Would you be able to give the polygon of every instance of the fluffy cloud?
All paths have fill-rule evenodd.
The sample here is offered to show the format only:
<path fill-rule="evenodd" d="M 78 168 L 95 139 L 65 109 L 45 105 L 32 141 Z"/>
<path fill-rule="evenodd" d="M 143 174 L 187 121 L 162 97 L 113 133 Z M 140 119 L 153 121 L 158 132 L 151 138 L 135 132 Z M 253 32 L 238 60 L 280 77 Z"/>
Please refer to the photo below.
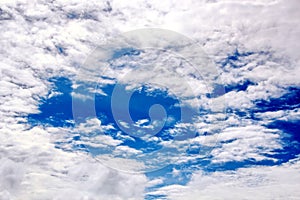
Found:
<path fill-rule="evenodd" d="M 36 127 L 26 131 L 16 131 L 12 134 L 2 129 L 1 134 L 2 147 L 0 151 L 1 161 L 0 167 L 1 177 L 0 191 L 3 198 L 14 199 L 63 199 L 67 198 L 80 199 L 100 199 L 104 198 L 109 199 L 142 199 L 147 180 L 145 176 L 141 174 L 130 174 L 117 171 L 103 165 L 99 162 L 84 153 L 68 152 L 55 148 L 50 139 L 52 136 L 42 128 Z M 62 132 L 60 129 L 52 130 L 51 135 L 56 131 Z"/>
<path fill-rule="evenodd" d="M 162 188 L 155 194 L 162 194 L 166 195 L 171 199 L 233 199 L 261 199 L 259 200 L 268 199 L 297 199 L 300 194 L 298 189 L 300 176 L 299 169 L 299 158 L 283 165 L 270 167 L 264 167 L 242 168 L 234 171 L 206 173 L 200 171 L 194 174 L 190 182 L 185 186 L 173 185 Z"/>
<path fill-rule="evenodd" d="M 47 96 L 51 97 L 51 85 L 47 80 L 54 76 L 66 76 L 73 80 L 76 74 L 80 73 L 85 60 L 93 50 L 123 32 L 140 28 L 157 27 L 179 32 L 193 39 L 209 57 L 211 64 L 217 68 L 221 79 L 218 84 L 232 87 L 249 81 L 253 83 L 241 91 L 233 90 L 211 101 L 212 106 L 218 101 L 221 109 L 228 107 L 246 113 L 256 108 L 255 101 L 279 97 L 288 92 L 288 87 L 299 87 L 300 64 L 299 47 L 299 2 L 295 0 L 238 1 L 234 0 L 199 1 L 189 0 L 184 2 L 166 1 L 136 1 L 129 3 L 118 0 L 104 2 L 92 1 L 87 2 L 58 0 L 53 2 L 39 1 L 0 1 L 0 12 L 1 35 L 0 44 L 0 142 L 0 199 L 62 199 L 66 198 L 81 199 L 141 199 L 147 180 L 144 175 L 129 175 L 104 167 L 83 153 L 79 154 L 55 148 L 56 142 L 66 142 L 66 150 L 73 149 L 66 141 L 72 139 L 73 130 L 69 128 L 39 127 L 32 128 L 27 125 L 26 115 L 39 112 L 38 107 L 41 99 Z M 277 119 L 289 121 L 299 119 L 299 109 L 283 110 L 254 114 L 261 122 L 236 114 L 229 114 L 225 127 L 216 122 L 226 119 L 214 113 L 209 114 L 195 122 L 195 128 L 213 135 L 200 136 L 189 141 L 180 141 L 171 145 L 179 149 L 184 145 L 192 143 L 215 145 L 215 135 L 222 143 L 211 152 L 214 162 L 240 161 L 246 158 L 261 160 L 265 158 L 261 155 L 280 147 L 281 131 L 268 129 L 262 126 Z M 299 164 L 297 160 L 281 166 L 241 169 L 235 172 L 218 172 L 208 175 L 201 173 L 195 174 L 188 186 L 170 186 L 160 190 L 161 193 L 178 195 L 178 191 L 183 191 L 186 198 L 198 195 L 209 198 L 230 197 L 228 191 L 233 192 L 236 198 L 242 198 L 246 195 L 254 196 L 255 190 L 261 199 L 300 196 L 296 189 L 299 178 L 297 170 Z M 183 99 L 185 104 L 197 109 L 199 105 L 205 107 L 209 99 L 204 96 L 198 97 L 215 88 L 195 75 L 195 71 L 187 67 L 189 63 L 181 63 L 180 59 L 171 58 L 165 53 L 147 51 L 138 59 L 125 57 L 111 61 L 111 68 L 105 72 L 111 79 L 127 73 L 137 63 L 142 64 L 159 60 L 159 66 L 153 70 L 148 67 L 120 80 L 138 87 L 146 79 L 148 84 L 160 84 L 167 88 L 173 88 L 173 94 Z M 126 136 L 120 135 L 118 140 L 104 135 L 83 141 L 92 146 L 119 146 Z M 99 129 L 99 121 L 92 119 L 76 128 L 85 134 L 111 130 L 112 126 L 103 126 Z M 116 148 L 115 154 L 128 153 L 132 155 L 140 152 L 125 146 Z M 115 80 L 104 79 L 88 76 L 86 81 L 100 80 L 102 85 L 115 83 Z M 189 79 L 183 84 L 178 74 L 184 75 Z M 173 132 L 185 129 L 178 123 Z M 117 160 L 114 165 L 118 166 L 128 160 Z M 141 163 L 129 162 L 131 167 L 136 167 Z M 290 179 L 278 176 L 285 172 Z M 88 96 L 73 95 L 78 97 L 89 100 Z M 129 65 L 124 69 L 117 68 L 123 64 Z M 154 163 L 163 158 L 155 157 Z M 169 71 L 163 66 L 170 66 Z M 268 191 L 275 191 L 274 196 Z M 100 89 L 97 93 L 104 94 Z"/>

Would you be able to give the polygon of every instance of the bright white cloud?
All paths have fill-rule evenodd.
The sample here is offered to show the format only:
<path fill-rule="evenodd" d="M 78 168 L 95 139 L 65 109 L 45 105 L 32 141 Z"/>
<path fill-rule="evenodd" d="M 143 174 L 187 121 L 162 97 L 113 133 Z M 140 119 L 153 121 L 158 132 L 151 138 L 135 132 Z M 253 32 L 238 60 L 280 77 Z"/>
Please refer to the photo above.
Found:
<path fill-rule="evenodd" d="M 143 191 L 147 181 L 144 175 L 127 175 L 104 167 L 87 156 L 64 151 L 54 148 L 54 142 L 65 142 L 71 140 L 73 131 L 67 128 L 37 127 L 31 129 L 27 126 L 25 116 L 30 113 L 37 113 L 40 98 L 57 94 L 49 92 L 52 86 L 46 81 L 52 76 L 65 76 L 72 79 L 79 72 L 86 58 L 95 48 L 123 32 L 139 28 L 154 27 L 164 28 L 184 34 L 194 40 L 210 58 L 214 66 L 219 67 L 218 71 L 222 80 L 219 84 L 235 85 L 244 81 L 249 80 L 255 83 L 244 91 L 233 91 L 225 95 L 226 105 L 223 97 L 218 99 L 219 104 L 244 111 L 255 107 L 254 100 L 280 97 L 288 86 L 299 86 L 300 67 L 299 46 L 300 29 L 299 22 L 299 2 L 295 0 L 284 1 L 266 0 L 243 1 L 231 0 L 201 1 L 134 1 L 129 4 L 124 1 L 114 0 L 107 2 L 92 1 L 84 2 L 76 0 L 69 1 L 57 0 L 52 2 L 40 1 L 9 1 L 1 0 L 0 5 L 0 22 L 1 28 L 0 51 L 0 142 L 0 199 L 85 199 L 99 199 L 99 197 L 107 199 L 142 199 Z M 281 166 L 243 169 L 230 173 L 223 172 L 207 175 L 201 173 L 195 174 L 188 186 L 169 186 L 158 192 L 174 195 L 181 191 L 186 198 L 198 196 L 210 198 L 231 198 L 229 191 L 234 192 L 235 198 L 244 198 L 244 194 L 261 198 L 293 198 L 298 195 L 299 161 Z M 264 128 L 260 125 L 273 120 L 292 120 L 299 119 L 299 109 L 256 114 L 262 120 L 258 122 L 232 115 L 224 122 L 229 126 L 236 126 L 222 131 L 223 125 L 218 125 L 218 114 L 212 114 L 195 122 L 196 128 L 213 135 L 205 137 L 201 136 L 191 140 L 170 144 L 179 149 L 187 143 L 214 145 L 216 133 L 220 141 L 234 140 L 236 141 L 218 146 L 212 153 L 216 162 L 253 158 L 257 160 L 264 159 L 257 149 L 263 148 L 265 152 L 281 147 L 279 143 L 279 132 Z M 197 96 L 214 88 L 193 75 L 194 71 L 187 67 L 189 63 L 180 63 L 180 59 L 171 58 L 166 55 L 146 52 L 146 58 L 133 59 L 125 58 L 114 61 L 113 66 L 106 71 L 107 75 L 114 78 L 127 73 L 129 69 L 137 63 L 146 63 L 150 60 L 160 60 L 158 67 L 149 72 L 149 68 L 139 70 L 132 76 L 123 77 L 123 81 L 131 82 L 137 86 L 147 80 L 149 84 L 160 84 L 173 89 L 173 95 L 184 98 L 185 105 L 206 106 L 207 100 L 203 96 L 200 100 Z M 119 140 L 103 135 L 95 138 L 93 142 L 83 141 L 92 146 L 119 146 L 124 139 L 133 140 L 135 139 L 119 135 Z M 111 125 L 99 127 L 101 123 L 94 118 L 76 128 L 83 133 L 95 133 L 112 129 Z M 221 69 L 219 65 L 237 50 L 241 52 L 254 52 L 250 55 L 242 57 L 234 63 L 238 67 L 234 69 L 228 64 Z M 93 77 L 93 71 L 89 71 L 85 80 L 91 82 L 96 80 L 104 84 L 110 84 L 116 81 Z M 126 162 L 131 171 L 143 164 L 121 159 L 115 162 L 116 166 Z M 116 149 L 117 153 L 140 153 L 124 145 Z M 186 84 L 181 83 L 178 74 L 187 76 Z M 125 63 L 129 66 L 122 70 L 115 67 Z M 172 70 L 161 73 L 166 65 L 170 65 Z M 159 162 L 163 155 L 153 158 L 154 162 Z M 175 127 L 174 132 L 185 127 Z M 71 144 L 66 144 L 66 149 L 71 149 Z M 161 183 L 158 179 L 153 185 Z M 261 184 L 256 182 L 262 178 Z M 99 89 L 97 93 L 104 94 Z M 287 174 L 286 178 L 280 174 Z"/>
<path fill-rule="evenodd" d="M 167 195 L 169 199 L 214 199 L 257 199 L 261 200 L 268 199 L 297 199 L 300 194 L 298 189 L 299 187 L 299 180 L 300 176 L 299 169 L 299 159 L 294 160 L 283 165 L 270 167 L 265 166 L 263 167 L 241 168 L 236 171 L 219 172 L 207 173 L 200 171 L 194 174 L 187 186 L 173 185 L 162 188 L 157 192 L 152 193 L 154 194 L 162 194 Z"/>
<path fill-rule="evenodd" d="M 1 163 L 0 168 L 1 175 L 0 182 L 0 190 L 1 198 L 22 199 L 63 199 L 67 198 L 78 199 L 82 199 L 86 198 L 91 199 L 105 198 L 110 199 L 142 199 L 147 180 L 145 176 L 141 174 L 131 174 L 117 171 L 103 165 L 99 162 L 87 155 L 80 153 L 65 152 L 60 149 L 56 149 L 50 141 L 51 134 L 63 133 L 60 128 L 53 128 L 47 131 L 40 127 L 36 127 L 26 131 L 22 131 L 21 127 L 15 127 L 20 130 L 15 130 L 15 134 L 11 134 L 9 131 L 13 130 L 14 125 L 10 125 L 7 129 L 2 128 L 0 136 L 2 143 L 0 150 Z"/>

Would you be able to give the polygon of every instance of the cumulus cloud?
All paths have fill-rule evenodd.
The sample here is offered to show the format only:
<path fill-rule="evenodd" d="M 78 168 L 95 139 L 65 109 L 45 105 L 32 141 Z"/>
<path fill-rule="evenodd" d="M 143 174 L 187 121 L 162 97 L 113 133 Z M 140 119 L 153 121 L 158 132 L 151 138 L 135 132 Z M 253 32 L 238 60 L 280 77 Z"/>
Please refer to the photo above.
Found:
<path fill-rule="evenodd" d="M 0 161 L 1 165 L 0 166 L 0 190 L 2 194 L 3 195 L 7 195 L 14 194 L 18 193 L 19 188 L 20 190 L 21 183 L 24 177 L 24 166 L 20 162 L 18 163 L 6 158 L 1 158 Z"/>
<path fill-rule="evenodd" d="M 261 167 L 243 168 L 233 171 L 207 173 L 200 171 L 195 173 L 190 181 L 186 186 L 174 185 L 162 188 L 156 193 L 166 195 L 171 199 L 222 199 L 286 199 L 284 198 L 293 199 L 297 199 L 299 196 L 298 186 L 299 188 L 299 158 L 283 165 L 270 167 Z"/>
<path fill-rule="evenodd" d="M 1 182 L 0 186 L 2 198 L 23 199 L 63 199 L 67 198 L 80 199 L 88 198 L 89 199 L 100 199 L 104 198 L 111 199 L 143 199 L 143 192 L 147 182 L 147 178 L 141 174 L 130 174 L 114 170 L 102 164 L 84 153 L 68 152 L 55 148 L 50 139 L 52 137 L 45 129 L 37 127 L 26 131 L 16 131 L 15 134 L 11 134 L 2 129 L 1 134 L 2 147 L 0 152 L 1 160 L 0 170 L 1 174 Z M 51 135 L 56 131 L 62 132 L 58 129 L 52 128 Z"/>
<path fill-rule="evenodd" d="M 0 43 L 0 141 L 0 199 L 63 199 L 67 198 L 80 199 L 142 199 L 147 180 L 144 175 L 129 175 L 104 167 L 83 153 L 71 152 L 73 143 L 74 129 L 36 126 L 32 128 L 27 123 L 26 115 L 39 112 L 38 107 L 44 97 L 50 98 L 60 94 L 51 93 L 52 86 L 47 79 L 54 76 L 64 76 L 76 81 L 75 75 L 82 74 L 85 60 L 96 48 L 115 38 L 125 31 L 148 27 L 163 28 L 181 33 L 192 39 L 195 44 L 176 53 L 195 59 L 198 64 L 205 60 L 197 54 L 195 46 L 199 46 L 220 77 L 215 82 L 219 85 L 233 88 L 248 82 L 252 82 L 243 89 L 233 89 L 224 95 L 207 98 L 206 93 L 217 89 L 214 84 L 205 82 L 196 72 L 189 64 L 165 51 L 143 51 L 140 56 L 125 56 L 109 61 L 109 66 L 105 72 L 108 77 L 95 77 L 94 71 L 87 71 L 84 78 L 88 86 L 88 94 L 95 93 L 108 95 L 99 89 L 94 92 L 93 82 L 102 85 L 114 84 L 119 81 L 137 88 L 144 84 L 170 89 L 170 94 L 182 99 L 183 104 L 196 108 L 200 107 L 215 112 L 203 114 L 192 123 L 178 123 L 169 134 L 175 134 L 194 125 L 196 130 L 204 134 L 186 141 L 166 142 L 161 144 L 176 149 L 175 154 L 188 144 L 214 146 L 217 138 L 220 143 L 211 153 L 213 162 L 241 161 L 247 158 L 261 160 L 266 158 L 263 154 L 283 147 L 280 142 L 283 131 L 263 126 L 276 120 L 299 120 L 299 108 L 256 113 L 252 114 L 261 121 L 250 118 L 251 111 L 256 109 L 256 101 L 280 97 L 289 92 L 288 87 L 299 87 L 300 74 L 299 39 L 299 2 L 295 0 L 238 1 L 234 0 L 198 1 L 190 0 L 182 2 L 166 1 L 134 1 L 129 4 L 119 0 L 105 2 L 91 1 L 87 2 L 55 0 L 51 2 L 41 1 L 0 1 L 1 38 Z M 299 178 L 297 170 L 299 163 L 297 160 L 280 166 L 268 167 L 254 167 L 231 172 L 218 172 L 207 175 L 201 172 L 195 174 L 188 186 L 171 186 L 163 188 L 158 192 L 168 194 L 172 198 L 181 190 L 186 198 L 198 195 L 209 198 L 218 197 L 230 197 L 228 191 L 233 191 L 236 198 L 242 198 L 246 195 L 253 196 L 255 190 L 260 198 L 294 197 L 299 195 L 296 189 Z M 98 119 L 90 119 L 76 127 L 83 137 L 81 143 L 99 148 L 113 147 L 116 155 L 127 154 L 133 155 L 140 154 L 139 150 L 120 144 L 126 140 L 135 141 L 135 139 L 118 133 L 117 139 L 107 135 L 94 136 L 95 134 L 115 129 L 111 125 L 103 126 Z M 119 158 L 114 162 L 116 166 L 126 163 L 129 168 L 143 167 L 143 163 Z M 73 98 L 77 97 L 89 101 L 91 97 L 73 93 Z M 225 108 L 236 110 L 227 116 L 222 115 Z M 153 158 L 153 163 L 163 160 L 163 154 Z M 59 142 L 64 143 L 65 148 L 59 149 L 54 147 Z M 162 184 L 161 178 L 147 185 Z M 289 174 L 290 179 L 278 176 L 283 173 Z M 148 65 L 156 61 L 157 67 L 153 69 Z M 137 64 L 148 67 L 135 70 Z M 190 160 L 188 155 L 181 157 L 184 161 Z M 163 37 L 159 45 L 166 45 Z M 124 77 L 132 69 L 137 71 Z M 159 141 L 158 137 L 146 139 Z M 245 112 L 246 116 L 241 116 L 238 112 Z M 178 44 L 182 43 L 173 39 L 172 42 Z M 95 138 L 87 137 L 91 132 Z M 273 196 L 268 191 L 275 191 Z M 111 158 L 107 158 L 109 164 Z"/>

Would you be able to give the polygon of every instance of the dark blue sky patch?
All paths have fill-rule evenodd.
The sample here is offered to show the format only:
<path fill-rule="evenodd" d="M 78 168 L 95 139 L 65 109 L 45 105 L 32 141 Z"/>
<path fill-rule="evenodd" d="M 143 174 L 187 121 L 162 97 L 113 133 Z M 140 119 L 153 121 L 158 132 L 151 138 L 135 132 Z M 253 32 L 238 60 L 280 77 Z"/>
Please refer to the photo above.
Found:
<path fill-rule="evenodd" d="M 244 80 L 246 81 L 235 84 L 229 85 L 225 85 L 225 89 L 226 93 L 228 92 L 235 91 L 237 92 L 242 91 L 246 91 L 249 86 L 254 85 L 256 84 L 254 83 L 249 80 Z"/>
<path fill-rule="evenodd" d="M 143 51 L 132 48 L 121 48 L 123 49 L 115 50 L 113 54 L 112 59 L 117 59 L 124 56 L 136 56 L 141 55 L 139 54 Z"/>
<path fill-rule="evenodd" d="M 291 139 L 296 141 L 300 142 L 300 120 L 289 121 L 277 120 L 265 126 L 268 128 L 273 129 L 279 129 L 286 133 L 288 133 L 291 137 Z"/>
<path fill-rule="evenodd" d="M 204 168 L 204 171 L 210 172 L 221 171 L 238 170 L 236 169 L 243 168 L 257 166 L 272 166 L 280 164 L 278 163 L 277 163 L 270 159 L 260 160 L 262 161 L 257 161 L 253 159 L 247 159 L 243 161 L 232 161 L 221 163 L 212 163 L 208 165 Z"/>
<path fill-rule="evenodd" d="M 130 140 L 126 140 L 121 144 L 143 151 L 143 153 L 148 153 L 156 151 L 161 149 L 163 147 L 156 142 L 152 141 L 149 142 L 148 140 L 147 142 L 139 138 L 135 137 L 132 137 L 136 140 L 134 141 Z"/>
<path fill-rule="evenodd" d="M 255 52 L 240 52 L 237 48 L 233 53 L 228 55 L 225 59 L 218 63 L 219 65 L 220 63 L 221 67 L 224 67 L 228 65 L 233 68 L 238 68 L 242 67 L 248 63 L 244 63 L 238 62 L 245 57 L 255 54 Z"/>
<path fill-rule="evenodd" d="M 288 143 L 282 148 L 284 149 L 279 149 L 275 150 L 270 154 L 262 154 L 265 156 L 276 159 L 278 161 L 274 162 L 277 165 L 288 162 L 292 159 L 296 158 L 299 154 L 300 153 L 299 148 L 299 143 L 294 142 L 290 140 L 285 140 L 285 143 Z"/>
<path fill-rule="evenodd" d="M 162 200 L 167 200 L 167 198 L 168 200 L 167 195 L 157 195 L 159 194 L 155 195 L 148 194 L 144 196 L 146 197 L 143 199 L 148 200 L 159 200 L 157 199 Z"/>
<path fill-rule="evenodd" d="M 209 155 L 205 158 L 199 158 L 191 160 L 189 162 L 181 164 L 185 167 L 180 166 L 182 167 L 180 168 L 185 168 L 191 171 L 200 170 L 202 170 L 209 173 L 209 172 L 222 171 L 235 170 L 239 168 L 247 167 L 260 166 L 271 166 L 281 164 L 278 162 L 273 161 L 273 157 L 269 156 L 269 159 L 267 155 L 266 154 L 266 158 L 264 160 L 260 160 L 258 161 L 253 158 L 249 158 L 241 161 L 237 161 L 217 162 L 219 163 L 212 162 L 213 156 Z M 224 143 L 229 143 L 232 141 L 228 141 Z"/>
<path fill-rule="evenodd" d="M 39 107 L 40 113 L 28 115 L 28 121 L 33 125 L 41 124 L 44 125 L 50 125 L 56 127 L 73 126 L 75 125 L 69 121 L 73 120 L 72 103 L 72 83 L 68 78 L 60 77 L 55 77 L 48 80 L 53 84 L 52 93 L 59 93 L 49 98 L 43 98 Z M 150 107 L 154 104 L 162 104 L 167 111 L 167 112 L 174 120 L 163 128 L 162 132 L 174 126 L 180 119 L 180 108 L 173 105 L 178 104 L 178 100 L 168 96 L 166 92 L 160 91 L 156 91 L 152 94 L 148 92 L 146 88 L 144 88 L 133 93 L 129 107 L 131 115 L 134 121 L 149 118 L 148 114 Z M 107 96 L 100 94 L 95 94 L 95 109 L 98 117 L 104 125 L 112 124 L 116 129 L 105 132 L 104 134 L 112 136 L 114 139 L 118 139 L 117 134 L 120 130 L 116 124 L 113 116 L 111 112 L 111 94 L 114 88 L 114 85 L 107 85 L 101 89 L 107 94 Z M 145 141 L 139 138 L 134 138 L 134 140 L 124 140 L 123 145 L 126 145 L 136 149 L 139 149 L 146 153 L 156 150 L 158 150 L 162 147 L 155 142 Z M 86 112 L 85 104 L 82 104 L 82 110 Z M 80 136 L 76 136 L 73 141 L 80 140 Z M 163 139 L 167 140 L 171 139 L 171 137 L 164 137 Z M 81 108 L 76 108 L 78 112 Z M 86 118 L 91 117 L 87 115 Z M 123 131 L 122 134 L 126 135 Z"/>
<path fill-rule="evenodd" d="M 256 100 L 253 102 L 255 106 L 254 108 L 248 109 L 236 109 L 228 108 L 227 107 L 226 112 L 228 115 L 233 114 L 238 116 L 241 118 L 246 119 L 250 119 L 256 121 L 262 120 L 255 114 L 267 112 L 271 112 L 285 110 L 292 110 L 296 108 L 300 108 L 300 88 L 291 87 L 287 89 L 285 94 L 278 98 L 271 98 L 268 100 Z"/>
<path fill-rule="evenodd" d="M 63 47 L 59 45 L 57 45 L 55 46 L 59 54 L 61 54 L 65 56 L 69 55 L 66 53 L 66 49 Z"/>
<path fill-rule="evenodd" d="M 129 107 L 131 116 L 134 121 L 139 121 L 137 120 L 149 118 L 149 111 L 152 105 L 159 104 L 163 106 L 166 110 L 169 116 L 171 116 L 175 118 L 175 122 L 181 121 L 180 120 L 180 118 L 181 112 L 179 107 L 175 106 L 176 104 L 180 104 L 178 100 L 168 96 L 166 92 L 158 90 L 156 90 L 150 93 L 148 92 L 146 87 L 142 87 L 142 89 L 138 91 L 134 92 L 131 98 Z M 173 125 L 175 124 L 170 124 L 169 127 Z"/>
<path fill-rule="evenodd" d="M 39 124 L 48 124 L 57 127 L 69 126 L 73 126 L 73 124 L 67 120 L 73 120 L 72 107 L 72 99 L 71 95 L 72 89 L 72 82 L 68 78 L 60 77 L 50 78 L 49 82 L 53 83 L 53 87 L 52 92 L 58 92 L 59 94 L 49 98 L 43 98 L 39 107 L 40 113 L 36 114 L 32 114 L 28 115 L 28 122 L 34 125 Z"/>
<path fill-rule="evenodd" d="M 287 110 L 291 110 L 300 107 L 300 88 L 293 87 L 289 87 L 291 88 L 288 88 L 286 94 L 285 94 L 278 98 L 272 98 L 268 100 L 257 100 L 254 102 L 256 105 L 255 112 L 263 112 L 272 111 Z"/>
<path fill-rule="evenodd" d="M 229 55 L 228 54 L 227 60 L 236 61 L 243 57 L 248 57 L 246 56 L 252 55 L 255 53 L 253 52 L 241 52 L 237 49 L 236 49 L 233 54 Z"/>
<path fill-rule="evenodd" d="M 129 108 L 125 105 L 121 103 L 122 99 L 120 99 L 120 104 L 116 105 L 119 113 L 125 113 L 129 109 L 130 116 L 135 123 L 139 120 L 147 119 L 150 123 L 149 112 L 152 105 L 158 104 L 163 106 L 167 113 L 168 117 L 170 117 L 175 120 L 168 123 L 166 123 L 162 130 L 155 136 L 157 136 L 167 140 L 172 139 L 171 137 L 165 137 L 165 133 L 167 129 L 173 128 L 175 124 L 181 120 L 181 108 L 176 105 L 180 102 L 172 97 L 168 96 L 167 92 L 163 91 L 157 90 L 150 92 L 147 87 L 142 87 L 142 88 L 133 92 L 129 102 Z M 122 130 L 117 126 L 116 120 L 126 121 L 126 119 L 115 119 L 112 112 L 111 107 L 111 98 L 115 85 L 105 85 L 107 86 L 100 88 L 108 95 L 96 94 L 95 99 L 96 103 L 95 107 L 98 118 L 102 118 L 102 124 L 113 124 L 118 130 Z M 104 118 L 101 116 L 107 116 Z M 144 125 L 150 125 L 145 123 Z M 185 119 L 188 120 L 193 120 L 191 119 Z M 125 85 L 124 88 L 125 91 Z"/>
<path fill-rule="evenodd" d="M 130 116 L 135 123 L 139 120 L 147 119 L 149 121 L 143 125 L 148 126 L 150 121 L 149 114 L 150 107 L 156 104 L 162 105 L 166 111 L 168 116 L 172 118 L 173 120 L 165 124 L 160 132 L 154 135 L 163 140 L 172 140 L 173 138 L 168 132 L 169 128 L 174 128 L 174 125 L 181 120 L 181 107 L 176 106 L 179 102 L 178 100 L 168 95 L 167 91 L 155 90 L 149 90 L 149 88 L 145 86 L 133 91 L 127 91 L 132 94 L 129 103 L 129 107 L 121 102 L 123 99 L 119 98 L 120 104 L 116 105 L 118 113 L 122 113 L 129 109 Z M 115 139 L 119 139 L 119 134 L 127 136 L 127 133 L 123 132 L 115 120 L 119 120 L 126 121 L 122 119 L 115 119 L 112 112 L 111 106 L 112 95 L 114 90 L 116 86 L 114 85 L 106 85 L 97 87 L 102 90 L 106 95 L 101 94 L 99 93 L 95 94 L 95 108 L 97 117 L 102 121 L 102 125 L 112 124 L 116 129 L 105 133 L 104 134 L 112 136 Z M 134 138 L 134 140 L 124 140 L 122 144 L 142 151 L 144 153 L 148 153 L 156 151 L 161 149 L 163 147 L 156 141 L 145 141 L 142 139 L 129 134 L 130 137 Z M 124 90 L 123 92 L 127 92 L 124 85 L 123 87 L 118 87 Z M 189 115 L 194 113 L 188 111 Z M 193 119 L 189 118 L 187 121 Z"/>
<path fill-rule="evenodd" d="M 270 157 L 275 157 L 273 158 L 279 159 L 279 162 L 287 162 L 291 159 L 293 159 L 297 157 L 300 153 L 300 121 L 298 120 L 290 121 L 276 120 L 264 126 L 268 127 L 266 128 L 274 129 L 278 129 L 280 130 L 284 133 L 282 137 L 283 149 L 279 150 L 274 150 L 274 154 L 270 155 Z"/>
<path fill-rule="evenodd" d="M 233 116 L 237 116 L 241 118 L 242 119 L 247 119 L 256 120 L 260 120 L 255 116 L 255 112 L 253 110 L 241 109 L 226 108 L 226 112 L 227 116 L 228 117 L 232 115 Z"/>
<path fill-rule="evenodd" d="M 216 62 L 216 64 L 220 66 L 222 70 L 223 70 L 226 72 L 230 72 L 232 68 L 241 68 L 249 64 L 249 60 L 253 60 L 253 58 L 248 58 L 251 56 L 259 56 L 263 55 L 263 57 L 264 59 L 255 58 L 255 60 L 257 63 L 257 65 L 264 65 L 268 60 L 272 60 L 276 59 L 272 57 L 272 53 L 271 53 L 267 51 L 247 52 L 236 49 L 233 53 L 228 54 L 226 58 L 225 58 L 220 61 Z"/>
<path fill-rule="evenodd" d="M 239 57 L 243 57 L 253 54 L 252 52 L 248 52 L 244 53 L 238 51 L 238 49 L 236 49 L 233 53 L 228 55 L 226 59 L 228 61 L 237 61 L 241 58 Z"/>

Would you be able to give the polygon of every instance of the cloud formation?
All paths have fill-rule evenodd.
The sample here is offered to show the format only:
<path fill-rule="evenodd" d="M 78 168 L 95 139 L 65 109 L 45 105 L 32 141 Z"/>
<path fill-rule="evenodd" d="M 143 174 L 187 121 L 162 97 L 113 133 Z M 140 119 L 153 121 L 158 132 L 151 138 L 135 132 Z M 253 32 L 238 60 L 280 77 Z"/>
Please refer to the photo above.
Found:
<path fill-rule="evenodd" d="M 85 80 L 90 93 L 107 94 L 100 88 L 95 92 L 93 86 L 96 81 L 102 86 L 114 84 L 116 78 L 132 69 L 135 65 L 160 60 L 159 66 L 152 71 L 140 69 L 133 76 L 121 77 L 120 80 L 137 87 L 144 84 L 163 83 L 166 88 L 173 88 L 172 93 L 184 100 L 184 104 L 197 109 L 195 102 L 205 109 L 209 108 L 208 101 L 213 105 L 222 105 L 218 109 L 227 111 L 226 116 L 217 112 L 203 113 L 188 123 L 179 123 L 163 134 L 167 135 L 178 134 L 184 130 L 197 130 L 200 134 L 191 139 L 172 143 L 163 140 L 159 137 L 141 138 L 141 140 L 176 149 L 175 153 L 180 155 L 180 159 L 173 159 L 174 164 L 180 166 L 192 161 L 197 161 L 201 155 L 197 154 L 192 156 L 190 152 L 197 152 L 197 147 L 210 146 L 207 156 L 210 162 L 214 164 L 251 160 L 254 165 L 228 172 L 224 171 L 207 173 L 202 170 L 191 170 L 192 178 L 186 186 L 171 184 L 160 189 L 155 188 L 151 194 L 166 195 L 175 200 L 177 195 L 185 199 L 197 196 L 210 199 L 235 197 L 239 199 L 256 194 L 260 199 L 273 198 L 297 198 L 300 194 L 296 189 L 299 185 L 299 162 L 297 158 L 282 165 L 280 156 L 273 156 L 280 153 L 297 157 L 299 141 L 290 129 L 297 130 L 299 119 L 299 102 L 297 98 L 300 72 L 300 49 L 299 2 L 295 0 L 269 0 L 239 1 L 235 0 L 195 1 L 133 1 L 129 4 L 124 1 L 114 0 L 105 2 L 93 1 L 88 2 L 55 0 L 51 2 L 41 1 L 0 1 L 0 24 L 1 28 L 0 53 L 0 199 L 143 199 L 145 194 L 144 189 L 154 185 L 163 185 L 167 182 L 161 173 L 150 183 L 144 174 L 127 174 L 104 166 L 82 151 L 74 152 L 74 146 L 86 145 L 99 148 L 115 148 L 112 156 L 121 155 L 140 155 L 142 150 L 128 146 L 126 142 L 136 140 L 117 131 L 115 137 L 101 133 L 116 130 L 111 124 L 105 125 L 98 119 L 89 119 L 78 126 L 76 130 L 72 127 L 54 127 L 49 124 L 40 124 L 33 126 L 27 122 L 27 115 L 41 112 L 38 106 L 47 100 L 63 94 L 55 92 L 51 77 L 67 77 L 72 83 L 73 88 L 80 87 L 75 78 L 83 67 L 85 59 L 98 47 L 115 38 L 124 32 L 142 28 L 163 28 L 183 34 L 192 39 L 205 53 L 220 76 L 214 85 L 203 82 L 188 65 L 175 58 L 170 58 L 167 53 L 151 51 L 141 52 L 140 56 L 122 56 L 111 61 L 105 78 L 99 77 L 87 76 Z M 113 164 L 117 166 L 125 162 L 130 169 L 143 166 L 135 160 L 117 159 Z M 218 91 L 218 86 L 225 87 L 226 94 L 212 97 L 206 96 L 207 91 Z M 274 166 L 256 167 L 257 161 L 272 160 Z M 188 79 L 189 86 L 181 83 L 174 72 L 185 75 Z M 71 93 L 74 98 L 89 100 L 90 96 L 81 96 L 76 93 Z M 171 70 L 161 73 L 166 65 L 171 66 Z M 182 173 L 174 168 L 173 172 L 179 177 Z M 88 137 L 90 132 L 102 134 Z M 160 161 L 161 157 L 157 156 L 152 162 Z M 77 136 L 81 136 L 80 142 L 73 139 Z M 109 164 L 111 158 L 105 158 Z M 127 64 L 125 68 L 118 67 Z"/>

